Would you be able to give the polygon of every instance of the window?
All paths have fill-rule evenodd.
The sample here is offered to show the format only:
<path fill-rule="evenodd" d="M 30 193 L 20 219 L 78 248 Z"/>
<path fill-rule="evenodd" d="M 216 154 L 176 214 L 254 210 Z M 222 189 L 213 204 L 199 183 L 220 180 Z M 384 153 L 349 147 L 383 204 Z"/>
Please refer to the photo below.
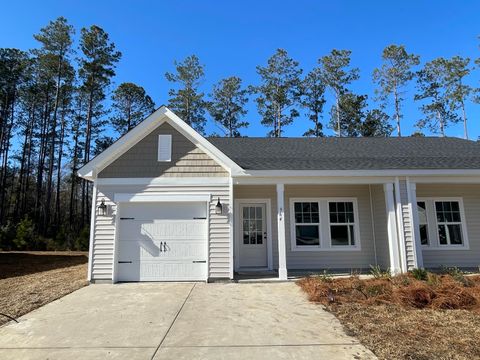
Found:
<path fill-rule="evenodd" d="M 353 251 L 360 250 L 360 242 L 359 229 L 357 221 L 358 216 L 357 207 L 357 203 L 355 198 L 290 198 L 290 225 L 291 247 L 292 251 Z"/>
<path fill-rule="evenodd" d="M 294 205 L 295 233 L 295 242 L 296 246 L 320 246 L 319 227 L 319 206 L 318 202 L 295 202 Z"/>
<path fill-rule="evenodd" d="M 263 210 L 262 206 L 243 206 L 243 244 L 260 245 L 263 243 L 263 235 L 264 229 L 263 218 Z"/>
<path fill-rule="evenodd" d="M 354 246 L 355 244 L 354 228 L 355 224 L 353 202 L 329 202 L 328 206 L 329 210 L 330 234 L 331 246 Z"/>
<path fill-rule="evenodd" d="M 435 250 L 450 250 L 454 249 L 463 250 L 468 250 L 468 237 L 462 198 L 444 197 L 446 198 L 417 198 L 418 220 L 420 242 L 426 251 Z"/>
<path fill-rule="evenodd" d="M 462 224 L 459 201 L 435 201 L 435 208 L 437 223 L 439 245 L 463 245 Z"/>
<path fill-rule="evenodd" d="M 427 215 L 426 202 L 424 201 L 418 201 L 417 204 L 418 213 L 419 221 L 419 229 L 421 244 L 424 245 L 429 245 L 428 232 L 428 224 Z"/>
<path fill-rule="evenodd" d="M 158 140 L 158 161 L 161 162 L 170 162 L 171 160 L 172 146 L 172 135 L 159 135 Z"/>

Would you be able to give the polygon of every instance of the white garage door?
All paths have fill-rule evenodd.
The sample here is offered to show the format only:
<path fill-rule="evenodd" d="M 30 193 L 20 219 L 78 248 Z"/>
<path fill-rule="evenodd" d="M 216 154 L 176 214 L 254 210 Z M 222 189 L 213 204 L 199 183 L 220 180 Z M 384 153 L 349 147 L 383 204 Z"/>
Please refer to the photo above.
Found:
<path fill-rule="evenodd" d="M 170 203 L 125 203 L 120 205 L 119 217 L 117 281 L 176 281 L 205 280 L 207 276 L 207 236 L 206 203 L 202 202 L 192 202 Z"/>

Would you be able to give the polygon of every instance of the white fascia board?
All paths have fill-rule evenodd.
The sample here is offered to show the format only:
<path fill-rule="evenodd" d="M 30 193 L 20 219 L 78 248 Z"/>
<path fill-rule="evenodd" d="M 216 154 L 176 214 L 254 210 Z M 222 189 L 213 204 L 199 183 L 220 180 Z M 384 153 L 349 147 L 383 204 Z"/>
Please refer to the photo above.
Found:
<path fill-rule="evenodd" d="M 317 177 L 315 176 L 345 177 L 383 176 L 395 177 L 396 176 L 468 176 L 472 175 L 480 176 L 480 169 L 398 169 L 390 170 L 386 169 L 384 170 L 251 170 L 243 172 L 242 176 L 251 177 Z"/>
<path fill-rule="evenodd" d="M 196 186 L 200 185 L 217 186 L 224 186 L 229 184 L 230 178 L 228 177 L 166 177 L 162 178 L 97 178 L 96 183 L 103 186 L 108 185 L 143 185 L 150 186 L 148 185 L 169 186 Z"/>
<path fill-rule="evenodd" d="M 295 177 L 294 176 L 286 177 L 262 177 L 234 176 L 233 181 L 234 185 L 268 185 L 280 183 L 290 185 L 299 184 L 297 185 L 306 184 L 318 185 L 327 184 L 379 184 L 390 183 L 394 181 L 394 177 L 379 176 L 375 177 L 359 177 L 345 176 L 341 177 L 329 176 L 307 176 L 303 177 L 299 176 Z"/>
<path fill-rule="evenodd" d="M 239 166 L 231 159 L 212 144 L 205 138 L 197 132 L 191 127 L 183 121 L 175 114 L 167 108 L 165 114 L 168 118 L 172 120 L 171 124 L 173 127 L 184 135 L 197 146 L 208 155 L 218 162 L 224 169 L 234 174 L 243 174 L 244 170 Z"/>
<path fill-rule="evenodd" d="M 114 202 L 209 202 L 211 199 L 211 193 L 167 193 L 169 194 L 161 193 L 135 193 L 131 194 L 127 193 L 115 193 L 114 198 Z"/>

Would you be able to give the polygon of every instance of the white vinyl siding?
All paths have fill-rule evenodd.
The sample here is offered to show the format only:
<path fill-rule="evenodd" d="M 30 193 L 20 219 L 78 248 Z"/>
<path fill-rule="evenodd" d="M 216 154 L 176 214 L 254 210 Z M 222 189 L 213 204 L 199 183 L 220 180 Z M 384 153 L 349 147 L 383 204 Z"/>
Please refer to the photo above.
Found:
<path fill-rule="evenodd" d="M 168 134 L 162 134 L 158 136 L 158 161 L 161 162 L 169 162 L 171 161 L 172 149 L 172 135 Z"/>

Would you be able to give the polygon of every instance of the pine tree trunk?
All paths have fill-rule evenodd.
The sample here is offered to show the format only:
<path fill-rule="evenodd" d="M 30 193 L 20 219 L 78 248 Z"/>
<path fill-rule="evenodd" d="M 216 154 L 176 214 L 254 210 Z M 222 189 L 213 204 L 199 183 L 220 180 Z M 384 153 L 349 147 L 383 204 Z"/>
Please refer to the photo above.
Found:
<path fill-rule="evenodd" d="M 463 101 L 461 102 L 462 112 L 464 127 L 464 137 L 467 141 L 469 139 L 468 132 L 467 122 L 467 118 L 466 114 L 465 105 Z"/>

